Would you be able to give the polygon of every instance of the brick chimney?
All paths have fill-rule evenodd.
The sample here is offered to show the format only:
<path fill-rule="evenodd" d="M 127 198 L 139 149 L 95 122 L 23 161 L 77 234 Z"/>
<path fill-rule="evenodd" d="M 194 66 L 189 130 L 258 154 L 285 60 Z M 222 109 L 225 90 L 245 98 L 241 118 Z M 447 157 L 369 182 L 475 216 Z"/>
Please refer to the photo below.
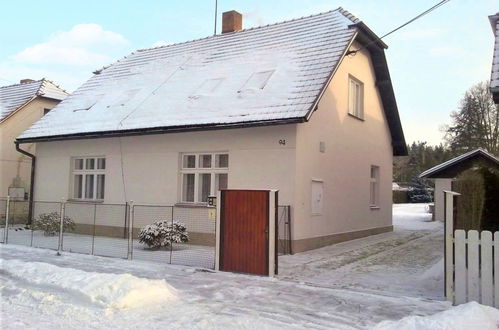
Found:
<path fill-rule="evenodd" d="M 242 30 L 242 14 L 234 10 L 226 12 L 224 12 L 222 16 L 222 33 L 227 33 Z"/>
<path fill-rule="evenodd" d="M 30 79 L 21 79 L 20 82 L 22 84 L 34 82 L 36 80 Z"/>

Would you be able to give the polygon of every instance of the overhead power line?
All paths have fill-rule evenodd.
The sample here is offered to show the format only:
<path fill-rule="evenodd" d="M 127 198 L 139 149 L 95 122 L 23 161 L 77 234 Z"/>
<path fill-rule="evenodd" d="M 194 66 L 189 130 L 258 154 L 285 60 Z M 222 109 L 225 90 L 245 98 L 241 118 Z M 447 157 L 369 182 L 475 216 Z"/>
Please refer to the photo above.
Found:
<path fill-rule="evenodd" d="M 346 55 L 350 55 L 355 54 L 359 51 L 366 48 L 368 46 L 379 41 L 389 35 L 399 30 L 413 22 L 426 15 L 440 7 L 448 2 L 450 2 L 450 0 L 442 0 L 430 8 L 421 13 L 420 14 L 401 25 L 380 37 L 379 37 L 374 40 L 373 40 L 356 50 L 352 50 L 347 52 Z"/>

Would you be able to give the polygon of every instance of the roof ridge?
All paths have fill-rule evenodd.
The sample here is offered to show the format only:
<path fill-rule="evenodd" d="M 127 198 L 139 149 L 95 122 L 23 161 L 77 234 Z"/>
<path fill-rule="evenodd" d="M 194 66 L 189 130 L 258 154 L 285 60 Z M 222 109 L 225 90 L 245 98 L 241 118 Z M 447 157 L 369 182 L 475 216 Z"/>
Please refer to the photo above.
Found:
<path fill-rule="evenodd" d="M 339 6 L 338 8 L 323 12 L 295 18 L 276 22 L 258 26 L 253 27 L 239 30 L 227 33 L 223 33 L 204 37 L 185 41 L 158 46 L 154 47 L 150 47 L 138 49 L 134 52 L 130 53 L 132 54 L 136 52 L 149 50 L 154 49 L 165 48 L 198 41 L 207 39 L 224 37 L 224 36 L 243 32 L 250 31 L 267 27 L 291 22 L 299 20 L 323 15 L 342 10 Z M 350 14 L 353 18 L 355 16 Z"/>
<path fill-rule="evenodd" d="M 36 83 L 42 82 L 41 81 L 46 78 L 42 78 L 42 79 L 31 81 L 33 82 L 19 83 L 12 84 L 10 85 L 0 86 L 0 88 L 6 88 L 15 86 L 26 85 Z"/>
<path fill-rule="evenodd" d="M 95 74 L 100 74 L 104 70 L 136 53 L 141 52 L 157 49 L 166 48 L 190 43 L 208 39 L 212 39 L 224 37 L 228 35 L 232 35 L 238 33 L 250 31 L 277 25 L 296 21 L 309 18 L 328 14 L 337 11 L 344 15 L 347 18 L 351 20 L 355 23 L 360 20 L 352 14 L 345 10 L 341 7 L 323 12 L 281 21 L 276 22 L 244 29 L 227 33 L 218 34 L 195 39 L 164 45 L 153 47 L 142 48 L 138 49 L 119 59 L 92 72 Z"/>

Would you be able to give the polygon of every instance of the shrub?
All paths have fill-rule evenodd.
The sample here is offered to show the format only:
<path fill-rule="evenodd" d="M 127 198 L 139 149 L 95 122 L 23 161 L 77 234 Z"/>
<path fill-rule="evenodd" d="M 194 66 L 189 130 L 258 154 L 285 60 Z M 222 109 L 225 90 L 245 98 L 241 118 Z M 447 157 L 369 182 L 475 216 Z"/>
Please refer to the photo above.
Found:
<path fill-rule="evenodd" d="M 50 213 L 44 213 L 39 215 L 37 219 L 34 221 L 32 226 L 34 230 L 44 230 L 44 235 L 48 236 L 52 236 L 60 230 L 60 216 L 58 212 L 52 212 Z M 70 230 L 75 230 L 75 224 L 71 218 L 65 216 L 63 220 L 63 232 Z"/>
<path fill-rule="evenodd" d="M 433 201 L 433 198 L 429 189 L 424 180 L 416 177 L 411 181 L 408 192 L 409 203 L 428 203 Z"/>
<path fill-rule="evenodd" d="M 150 225 L 147 225 L 140 230 L 139 235 L 139 242 L 145 244 L 150 248 L 159 248 L 169 246 L 173 243 L 181 243 L 189 241 L 188 233 L 184 224 L 179 222 L 173 222 L 165 220 L 159 220 Z"/>

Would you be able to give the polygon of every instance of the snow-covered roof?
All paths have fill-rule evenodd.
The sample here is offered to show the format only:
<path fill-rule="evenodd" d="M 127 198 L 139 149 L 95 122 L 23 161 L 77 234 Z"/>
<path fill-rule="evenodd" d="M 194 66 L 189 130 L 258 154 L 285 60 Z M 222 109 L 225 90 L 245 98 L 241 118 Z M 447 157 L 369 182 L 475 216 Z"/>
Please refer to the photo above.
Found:
<path fill-rule="evenodd" d="M 266 26 L 223 34 L 188 42 L 137 51 L 98 72 L 52 111 L 22 134 L 19 139 L 87 133 L 175 127 L 229 124 L 303 118 L 307 116 L 357 31 L 348 26 L 359 21 L 341 8 L 329 12 Z"/>
<path fill-rule="evenodd" d="M 458 164 L 470 158 L 478 156 L 482 156 L 498 164 L 499 164 L 499 159 L 495 156 L 480 148 L 463 154 L 452 159 L 442 163 L 422 172 L 419 176 L 421 178 L 426 178 L 437 175 L 440 172 L 450 167 Z"/>
<path fill-rule="evenodd" d="M 40 96 L 57 100 L 62 100 L 67 97 L 68 93 L 50 81 L 42 78 L 41 80 L 0 87 L 0 122 L 5 119 L 15 111 L 30 101 L 38 96 Z"/>
<path fill-rule="evenodd" d="M 309 119 L 342 58 L 355 38 L 371 52 L 378 85 L 391 133 L 394 155 L 406 155 L 407 151 L 384 51 L 386 47 L 368 27 L 344 9 L 339 8 L 328 12 L 283 22 L 166 46 L 139 50 L 107 67 L 100 70 L 70 96 L 18 137 L 19 143 L 28 142 L 137 134 L 151 134 L 192 130 L 304 122 Z"/>

